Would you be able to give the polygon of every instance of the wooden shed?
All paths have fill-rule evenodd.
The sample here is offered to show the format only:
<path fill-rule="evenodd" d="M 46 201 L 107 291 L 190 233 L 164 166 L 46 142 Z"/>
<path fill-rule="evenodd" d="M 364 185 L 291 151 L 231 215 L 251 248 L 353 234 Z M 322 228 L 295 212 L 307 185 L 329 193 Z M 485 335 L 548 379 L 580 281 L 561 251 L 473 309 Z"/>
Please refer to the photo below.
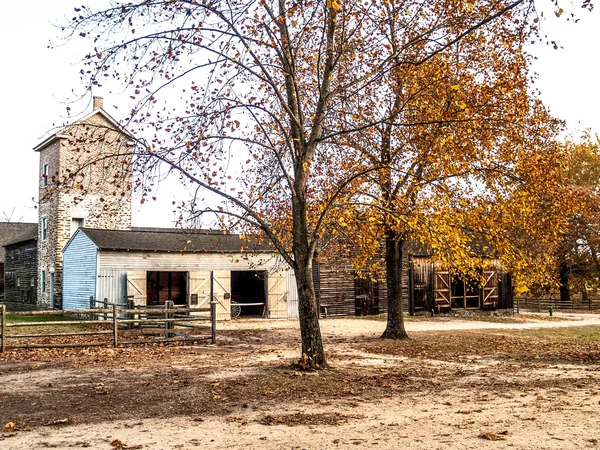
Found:
<path fill-rule="evenodd" d="M 444 312 L 460 309 L 481 309 L 486 310 L 512 308 L 513 300 L 510 274 L 506 273 L 497 259 L 485 258 L 477 280 L 470 280 L 466 277 L 454 274 L 433 261 L 432 255 L 415 245 L 408 245 L 404 253 L 402 275 L 402 291 L 405 311 L 411 314 L 421 311 L 439 311 Z M 352 254 L 342 254 L 337 257 L 329 256 L 314 264 L 314 277 L 317 296 L 322 312 L 328 315 L 373 315 L 387 312 L 387 289 L 385 271 L 356 270 L 352 266 Z M 381 260 L 377 267 L 385 267 Z"/>
<path fill-rule="evenodd" d="M 18 239 L 4 244 L 5 256 L 5 260 L 3 270 L 3 278 L 5 282 L 3 289 L 4 298 L 3 301 L 10 310 L 30 310 L 36 308 L 37 292 L 37 241 L 38 235 L 37 226 L 31 226 L 27 232 L 21 234 Z M 46 284 L 46 280 L 42 281 Z"/>
<path fill-rule="evenodd" d="M 208 307 L 210 273 L 213 272 L 213 285 L 219 319 L 229 319 L 231 315 L 231 303 L 240 305 L 241 315 L 279 318 L 292 317 L 298 307 L 287 299 L 297 299 L 294 276 L 278 254 L 264 244 L 259 244 L 237 235 L 207 230 L 155 229 L 107 230 L 79 228 L 63 249 L 64 278 L 63 283 L 63 309 L 87 308 L 91 297 L 100 300 L 122 303 L 126 297 L 132 298 L 137 305 L 161 305 L 170 299 L 177 305 Z"/>
<path fill-rule="evenodd" d="M 513 307 L 513 292 L 510 274 L 504 271 L 499 260 L 495 258 L 484 258 L 476 279 L 452 273 L 438 263 L 435 263 L 429 255 L 410 255 L 409 278 L 411 284 L 408 304 L 411 313 L 421 310 L 446 312 L 451 310 L 466 309 L 477 309 L 486 310 L 507 309 Z"/>

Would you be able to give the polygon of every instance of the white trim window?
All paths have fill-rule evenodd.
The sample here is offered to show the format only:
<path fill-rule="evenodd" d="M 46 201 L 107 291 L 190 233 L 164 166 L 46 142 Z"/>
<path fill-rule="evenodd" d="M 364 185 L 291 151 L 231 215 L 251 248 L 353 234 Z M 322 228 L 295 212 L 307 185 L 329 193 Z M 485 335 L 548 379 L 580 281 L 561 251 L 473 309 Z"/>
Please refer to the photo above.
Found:
<path fill-rule="evenodd" d="M 41 271 L 41 285 L 40 290 L 41 288 L 41 293 L 45 293 L 46 291 L 46 271 L 47 270 L 43 269 Z"/>
<path fill-rule="evenodd" d="M 49 166 L 46 162 L 43 166 L 42 179 L 42 187 L 47 187 L 48 185 L 49 170 Z"/>
<path fill-rule="evenodd" d="M 47 239 L 47 224 L 48 226 L 47 216 L 46 218 L 45 216 L 41 218 L 41 239 L 42 241 L 46 241 Z"/>
<path fill-rule="evenodd" d="M 71 220 L 71 236 L 80 228 L 84 226 L 85 222 L 85 218 L 79 218 L 73 217 Z"/>

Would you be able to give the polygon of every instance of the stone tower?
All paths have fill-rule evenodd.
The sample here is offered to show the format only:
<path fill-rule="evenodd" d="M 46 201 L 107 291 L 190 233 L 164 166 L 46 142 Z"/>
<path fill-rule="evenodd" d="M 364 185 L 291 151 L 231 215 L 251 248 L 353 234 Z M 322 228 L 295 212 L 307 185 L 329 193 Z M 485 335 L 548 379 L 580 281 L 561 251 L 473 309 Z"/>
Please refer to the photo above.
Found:
<path fill-rule="evenodd" d="M 93 97 L 93 111 L 81 119 L 50 136 L 33 149 L 40 154 L 39 176 L 38 257 L 38 307 L 62 308 L 62 250 L 78 227 L 109 229 L 131 229 L 132 138 L 103 108 L 101 97 Z"/>

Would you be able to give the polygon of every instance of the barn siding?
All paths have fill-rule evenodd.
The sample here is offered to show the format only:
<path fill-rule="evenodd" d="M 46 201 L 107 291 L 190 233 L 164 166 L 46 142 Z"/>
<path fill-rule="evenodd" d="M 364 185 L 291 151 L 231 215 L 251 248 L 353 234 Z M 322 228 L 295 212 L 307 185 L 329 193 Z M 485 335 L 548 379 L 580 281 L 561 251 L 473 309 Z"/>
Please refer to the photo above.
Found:
<path fill-rule="evenodd" d="M 256 254 L 252 255 L 239 253 L 182 253 L 146 252 L 133 252 L 101 250 L 99 254 L 99 274 L 100 282 L 98 292 L 98 299 L 107 298 L 111 301 L 115 299 L 122 300 L 126 294 L 127 278 L 127 271 L 164 271 L 203 272 L 214 271 L 216 277 L 218 272 L 238 271 L 243 270 L 265 270 L 272 272 L 285 268 L 280 257 L 270 254 Z M 285 275 L 284 282 L 288 290 L 288 295 L 297 298 L 295 279 L 292 271 L 288 270 L 288 275 Z M 297 316 L 297 302 L 285 307 L 286 311 L 290 311 Z M 228 318 L 228 312 L 221 311 L 218 315 L 220 319 Z M 229 297 L 227 297 L 225 310 L 229 308 Z M 222 302 L 226 301 L 221 297 Z M 230 289 L 229 285 L 225 288 Z"/>
<path fill-rule="evenodd" d="M 262 255 L 258 254 L 226 253 L 180 253 L 108 251 L 100 250 L 99 270 L 135 270 L 158 271 L 179 271 L 242 270 L 272 270 L 277 267 L 283 267 L 281 258 L 271 254 Z"/>
<path fill-rule="evenodd" d="M 111 303 L 115 302 L 118 303 L 126 303 L 127 289 L 127 270 L 99 270 L 97 281 L 97 299 L 100 301 L 106 299 Z"/>
<path fill-rule="evenodd" d="M 288 299 L 287 297 L 287 318 L 298 318 L 298 295 L 295 274 L 293 270 L 288 270 L 287 273 Z"/>
<path fill-rule="evenodd" d="M 97 247 L 84 233 L 77 231 L 65 248 L 63 258 L 63 310 L 85 309 L 89 308 L 89 300 L 91 296 L 96 297 L 97 259 Z"/>
<path fill-rule="evenodd" d="M 10 310 L 24 310 L 36 308 L 37 292 L 37 244 L 36 240 L 29 240 L 10 245 L 6 247 L 6 258 L 4 270 L 6 275 L 4 293 L 5 297 L 4 302 Z"/>

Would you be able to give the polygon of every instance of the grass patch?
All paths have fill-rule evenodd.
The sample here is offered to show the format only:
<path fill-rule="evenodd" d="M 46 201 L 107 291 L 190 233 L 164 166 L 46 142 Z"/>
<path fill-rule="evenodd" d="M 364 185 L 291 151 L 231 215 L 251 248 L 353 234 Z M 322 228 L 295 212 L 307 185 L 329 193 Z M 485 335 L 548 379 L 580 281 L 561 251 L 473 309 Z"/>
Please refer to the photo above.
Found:
<path fill-rule="evenodd" d="M 559 341 L 566 340 L 591 341 L 600 341 L 600 326 L 582 326 L 580 327 L 571 327 L 557 328 L 521 330 L 509 331 L 511 330 L 504 331 L 507 333 L 541 339 L 555 340 Z"/>
<path fill-rule="evenodd" d="M 58 315 L 30 315 L 24 316 L 20 315 L 16 316 L 11 315 L 8 312 L 6 319 L 7 324 L 17 323 L 32 322 L 48 323 L 66 321 L 78 320 L 72 317 Z"/>
<path fill-rule="evenodd" d="M 402 356 L 411 358 L 434 359 L 449 361 L 459 361 L 466 357 L 489 357 L 510 361 L 545 363 L 597 363 L 600 359 L 600 327 L 596 326 L 583 327 L 527 330 L 466 331 L 420 332 L 411 333 L 411 339 L 402 341 L 384 340 L 373 341 L 363 344 L 362 349 L 370 353 Z"/>

